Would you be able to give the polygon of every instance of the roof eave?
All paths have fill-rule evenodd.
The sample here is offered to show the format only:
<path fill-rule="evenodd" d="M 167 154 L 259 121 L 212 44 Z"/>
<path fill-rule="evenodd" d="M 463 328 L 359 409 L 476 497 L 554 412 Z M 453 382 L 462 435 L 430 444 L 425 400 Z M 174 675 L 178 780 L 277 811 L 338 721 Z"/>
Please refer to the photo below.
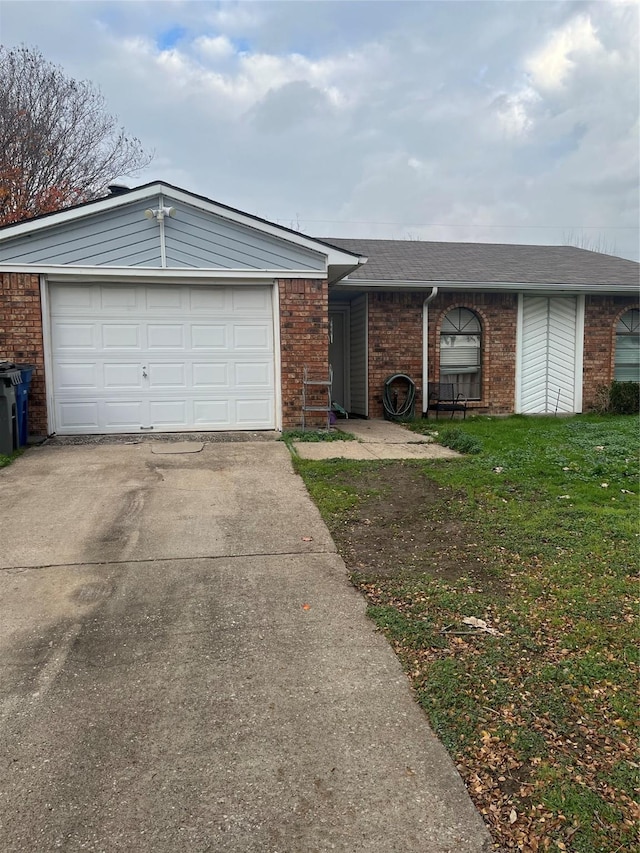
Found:
<path fill-rule="evenodd" d="M 436 287 L 445 291 L 466 291 L 473 290 L 487 292 L 503 292 L 507 291 L 526 292 L 541 292 L 574 294 L 601 293 L 609 293 L 638 294 L 638 286 L 634 284 L 614 283 L 603 283 L 529 282 L 454 281 L 438 280 L 398 280 L 352 279 L 346 278 L 336 283 L 333 288 L 341 290 L 397 290 L 422 291 Z"/>

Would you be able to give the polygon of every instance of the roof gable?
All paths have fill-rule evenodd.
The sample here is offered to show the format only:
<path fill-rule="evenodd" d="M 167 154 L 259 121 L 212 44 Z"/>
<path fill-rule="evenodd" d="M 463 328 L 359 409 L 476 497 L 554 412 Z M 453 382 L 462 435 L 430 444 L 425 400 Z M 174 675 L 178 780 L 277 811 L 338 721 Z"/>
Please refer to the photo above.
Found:
<path fill-rule="evenodd" d="M 265 271 L 326 272 L 328 264 L 338 264 L 351 268 L 359 260 L 347 251 L 324 245 L 317 240 L 165 184 L 155 183 L 139 188 L 0 229 L 0 264 L 99 267 L 136 267 L 149 268 Z M 173 216 L 153 217 L 152 211 L 173 208 Z"/>

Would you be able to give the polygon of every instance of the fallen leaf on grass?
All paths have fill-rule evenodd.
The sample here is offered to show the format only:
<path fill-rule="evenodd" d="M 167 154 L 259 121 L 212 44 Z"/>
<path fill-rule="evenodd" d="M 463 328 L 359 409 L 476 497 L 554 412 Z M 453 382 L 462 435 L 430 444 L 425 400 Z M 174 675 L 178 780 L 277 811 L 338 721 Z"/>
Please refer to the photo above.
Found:
<path fill-rule="evenodd" d="M 512 809 L 509 816 L 509 823 L 512 824 L 516 822 L 517 818 L 517 813 L 515 809 Z"/>

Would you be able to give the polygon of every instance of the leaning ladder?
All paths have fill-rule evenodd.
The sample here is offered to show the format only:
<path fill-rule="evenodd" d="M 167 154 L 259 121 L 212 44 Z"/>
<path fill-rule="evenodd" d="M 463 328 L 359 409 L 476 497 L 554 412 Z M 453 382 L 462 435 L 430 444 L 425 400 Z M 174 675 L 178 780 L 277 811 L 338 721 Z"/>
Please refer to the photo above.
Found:
<path fill-rule="evenodd" d="M 326 414 L 326 429 L 330 430 L 330 414 L 332 406 L 331 396 L 331 392 L 333 377 L 333 372 L 330 366 L 329 371 L 328 379 L 321 379 L 311 378 L 308 367 L 304 365 L 303 372 L 302 403 L 302 429 L 306 431 L 306 413 L 315 412 L 322 412 Z M 319 391 L 324 387 L 326 390 L 326 404 L 318 405 L 318 400 L 321 395 L 314 394 L 314 391 Z"/>

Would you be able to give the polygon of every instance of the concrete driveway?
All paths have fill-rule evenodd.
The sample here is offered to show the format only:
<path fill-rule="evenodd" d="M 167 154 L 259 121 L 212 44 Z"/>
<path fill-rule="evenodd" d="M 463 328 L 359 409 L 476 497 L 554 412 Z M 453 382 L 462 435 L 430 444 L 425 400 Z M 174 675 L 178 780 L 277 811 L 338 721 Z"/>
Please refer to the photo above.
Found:
<path fill-rule="evenodd" d="M 344 566 L 282 443 L 156 444 L 33 448 L 0 475 L 0 757 L 0 836 L 3 853 L 99 851 L 225 853 L 318 853 L 330 851 L 474 853 L 491 849 L 489 838 L 450 760 L 430 730 L 387 643 L 364 616 L 364 602 L 348 583 Z"/>

